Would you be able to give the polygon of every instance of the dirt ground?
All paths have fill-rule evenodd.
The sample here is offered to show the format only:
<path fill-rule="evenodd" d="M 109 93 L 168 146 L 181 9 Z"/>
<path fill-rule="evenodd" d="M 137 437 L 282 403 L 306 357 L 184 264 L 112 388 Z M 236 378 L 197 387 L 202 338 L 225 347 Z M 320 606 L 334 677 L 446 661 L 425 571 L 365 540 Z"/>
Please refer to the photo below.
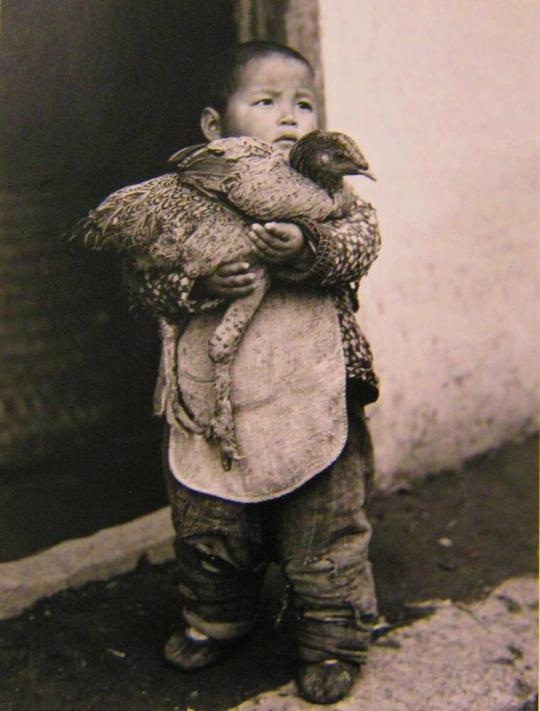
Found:
<path fill-rule="evenodd" d="M 232 652 L 230 657 L 216 666 L 193 674 L 182 674 L 161 663 L 160 648 L 179 615 L 174 562 L 154 567 L 141 560 L 138 570 L 105 583 L 92 583 L 79 590 L 69 590 L 42 601 L 18 618 L 0 623 L 0 707 L 1 711 L 105 710 L 222 711 L 261 691 L 281 685 L 291 679 L 293 666 L 292 645 L 287 613 L 280 627 L 274 625 L 283 599 L 283 582 L 276 567 L 269 571 L 259 623 L 254 633 Z M 480 599 L 500 581 L 518 574 L 537 574 L 537 437 L 476 459 L 459 472 L 450 472 L 427 478 L 419 487 L 372 501 L 371 516 L 375 530 L 371 551 L 382 616 L 391 624 L 405 624 L 420 614 L 413 603 L 433 598 Z M 384 635 L 374 643 L 384 644 Z"/>

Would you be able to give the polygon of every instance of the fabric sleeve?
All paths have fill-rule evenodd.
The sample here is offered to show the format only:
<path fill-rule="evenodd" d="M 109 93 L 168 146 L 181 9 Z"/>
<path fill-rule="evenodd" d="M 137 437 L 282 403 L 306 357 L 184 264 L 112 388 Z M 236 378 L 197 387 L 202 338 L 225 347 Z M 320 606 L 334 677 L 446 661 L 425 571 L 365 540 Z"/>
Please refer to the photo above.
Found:
<path fill-rule="evenodd" d="M 314 255 L 311 264 L 305 269 L 291 267 L 279 269 L 276 275 L 287 281 L 299 281 L 314 280 L 322 286 L 344 287 L 358 282 L 368 271 L 379 252 L 381 243 L 376 210 L 368 203 L 351 193 L 350 214 L 346 217 L 319 222 L 302 218 L 296 219 L 295 223 L 301 228 Z"/>
<path fill-rule="evenodd" d="M 133 262 L 127 262 L 124 266 L 124 276 L 131 301 L 157 317 L 163 318 L 169 322 L 176 322 L 185 320 L 186 316 L 215 308 L 223 303 L 224 299 L 208 298 L 193 298 L 192 291 L 196 281 L 189 277 L 179 268 L 173 271 L 154 268 L 141 269 Z"/>

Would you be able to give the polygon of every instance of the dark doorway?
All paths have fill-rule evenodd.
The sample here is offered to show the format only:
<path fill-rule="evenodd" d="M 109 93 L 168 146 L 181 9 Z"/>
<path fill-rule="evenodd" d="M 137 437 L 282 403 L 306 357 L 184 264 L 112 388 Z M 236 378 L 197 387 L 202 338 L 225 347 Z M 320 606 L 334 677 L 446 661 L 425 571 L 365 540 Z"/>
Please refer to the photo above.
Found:
<path fill-rule="evenodd" d="M 5 150 L 1 166 L 0 278 L 5 287 L 0 316 L 0 510 L 0 560 L 17 558 L 70 537 L 84 535 L 154 509 L 166 502 L 160 475 L 158 425 L 151 417 L 151 395 L 158 357 L 156 326 L 143 316 L 132 318 L 122 291 L 118 263 L 102 257 L 68 255 L 60 235 L 112 190 L 164 172 L 166 158 L 179 147 L 200 140 L 197 123 L 200 106 L 192 77 L 207 57 L 234 42 L 233 0 L 58 0 L 5 0 L 2 6 L 2 82 L 0 139 Z"/>

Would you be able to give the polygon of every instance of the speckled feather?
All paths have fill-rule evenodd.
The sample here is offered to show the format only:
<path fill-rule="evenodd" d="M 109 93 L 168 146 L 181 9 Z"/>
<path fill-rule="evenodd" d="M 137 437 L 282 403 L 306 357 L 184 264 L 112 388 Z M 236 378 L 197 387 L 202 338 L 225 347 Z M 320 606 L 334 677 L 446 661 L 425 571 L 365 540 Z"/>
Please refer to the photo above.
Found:
<path fill-rule="evenodd" d="M 141 258 L 147 258 L 149 266 L 173 268 L 180 264 L 193 277 L 210 273 L 233 253 L 243 255 L 250 250 L 251 243 L 246 239 L 250 223 L 245 217 L 227 207 L 223 202 L 181 182 L 177 174 L 169 173 L 117 191 L 109 196 L 83 220 L 79 222 L 72 234 L 72 240 L 94 250 L 111 250 Z M 195 258 L 201 261 L 197 264 L 184 256 L 184 249 L 187 244 L 189 253 L 194 238 L 202 242 Z M 221 235 L 228 239 L 217 239 Z"/>
<path fill-rule="evenodd" d="M 182 180 L 192 181 L 196 186 L 220 193 L 239 210 L 261 221 L 291 220 L 297 217 L 306 217 L 320 221 L 328 218 L 336 209 L 334 202 L 325 190 L 290 166 L 283 156 L 268 143 L 251 137 L 217 139 L 207 144 L 185 149 L 171 157 L 169 162 L 175 164 Z"/>
<path fill-rule="evenodd" d="M 252 221 L 291 220 L 302 217 L 320 221 L 339 214 L 341 203 L 316 184 L 290 167 L 286 160 L 268 143 L 252 138 L 216 139 L 206 145 L 184 148 L 169 160 L 177 165 L 177 171 L 119 190 L 112 194 L 76 226 L 71 238 L 94 250 L 110 249 L 146 258 L 155 266 L 171 267 L 181 264 L 186 274 L 194 278 L 212 273 L 223 262 L 254 258 L 255 252 L 247 236 Z"/>

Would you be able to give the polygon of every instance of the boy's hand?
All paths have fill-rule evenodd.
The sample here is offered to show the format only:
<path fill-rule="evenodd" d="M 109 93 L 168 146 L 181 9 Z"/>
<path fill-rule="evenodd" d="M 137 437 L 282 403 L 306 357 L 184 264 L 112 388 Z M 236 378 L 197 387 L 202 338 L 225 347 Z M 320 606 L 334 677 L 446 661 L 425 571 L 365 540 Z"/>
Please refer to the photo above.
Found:
<path fill-rule="evenodd" d="M 251 267 L 249 263 L 245 262 L 229 262 L 219 266 L 217 270 L 209 276 L 198 279 L 195 291 L 196 296 L 207 296 L 219 298 L 237 298 L 248 295 L 254 291 L 256 278 L 254 274 L 250 272 Z"/>
<path fill-rule="evenodd" d="M 294 261 L 300 258 L 304 251 L 305 241 L 302 231 L 297 225 L 290 223 L 269 222 L 262 225 L 256 223 L 252 224 L 249 236 L 263 261 L 274 264 L 280 264 Z"/>

